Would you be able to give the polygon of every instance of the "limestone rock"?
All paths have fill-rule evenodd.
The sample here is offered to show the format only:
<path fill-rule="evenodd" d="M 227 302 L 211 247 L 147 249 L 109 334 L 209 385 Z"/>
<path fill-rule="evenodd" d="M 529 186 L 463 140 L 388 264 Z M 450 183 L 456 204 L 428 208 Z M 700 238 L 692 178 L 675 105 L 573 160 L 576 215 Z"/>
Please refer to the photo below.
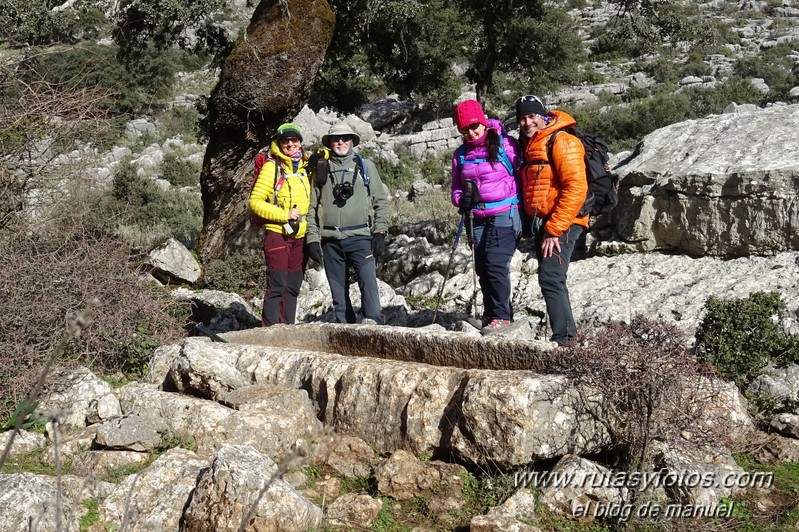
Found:
<path fill-rule="evenodd" d="M 433 493 L 436 499 L 461 498 L 466 470 L 462 466 L 437 461 L 423 462 L 413 455 L 404 450 L 398 450 L 375 468 L 375 476 L 378 492 L 382 495 L 402 501 L 420 497 L 429 498 Z"/>
<path fill-rule="evenodd" d="M 782 413 L 777 415 L 771 420 L 770 427 L 783 435 L 797 439 L 799 439 L 799 414 Z"/>
<path fill-rule="evenodd" d="M 38 410 L 58 419 L 60 425 L 67 427 L 83 427 L 87 425 L 87 417 L 100 417 L 97 413 L 98 399 L 113 393 L 111 386 L 91 372 L 88 368 L 80 367 L 71 371 L 67 374 L 54 379 L 55 383 L 49 394 L 41 401 Z M 90 414 L 93 407 L 94 411 Z"/>
<path fill-rule="evenodd" d="M 349 493 L 338 497 L 327 509 L 327 518 L 333 526 L 353 527 L 357 529 L 370 527 L 375 521 L 382 507 L 382 502 L 378 499 L 374 499 L 367 494 Z"/>
<path fill-rule="evenodd" d="M 192 284 L 197 281 L 201 273 L 200 267 L 196 260 L 185 246 L 173 238 L 171 238 L 150 253 L 143 263 L 150 269 L 152 275 L 164 283 L 187 283 Z"/>
<path fill-rule="evenodd" d="M 531 520 L 536 514 L 536 498 L 528 488 L 522 488 L 515 493 L 507 500 L 500 505 L 490 509 L 487 514 L 474 517 L 470 524 L 470 531 L 475 532 L 539 532 L 540 529 L 524 522 L 520 519 Z"/>
<path fill-rule="evenodd" d="M 171 292 L 172 297 L 190 300 L 192 307 L 192 315 L 195 320 L 202 323 L 213 333 L 225 332 L 260 326 L 260 319 L 255 316 L 249 304 L 238 294 L 215 290 L 194 291 L 181 287 Z"/>
<path fill-rule="evenodd" d="M 102 449 L 114 449 L 135 451 L 139 452 L 155 450 L 160 444 L 167 430 L 166 425 L 161 419 L 150 416 L 134 415 L 107 421 L 101 424 L 97 432 L 94 442 L 96 446 Z"/>
<path fill-rule="evenodd" d="M 222 445 L 210 466 L 201 472 L 197 486 L 186 509 L 183 530 L 201 532 L 211 529 L 220 531 L 293 530 L 306 530 L 319 528 L 322 518 L 322 511 L 296 492 L 285 482 L 279 478 L 280 473 L 274 462 L 248 445 Z"/>
<path fill-rule="evenodd" d="M 56 478 L 28 473 L 16 473 L 18 474 L 0 475 L 0 532 L 15 532 L 28 529 L 53 531 L 57 530 L 56 523 L 61 523 L 62 527 L 78 530 L 78 521 L 77 508 L 69 501 L 63 501 L 60 508 L 56 507 L 57 493 Z"/>
<path fill-rule="evenodd" d="M 550 508 L 554 512 L 568 517 L 592 515 L 593 509 L 599 505 L 606 506 L 613 505 L 620 506 L 629 500 L 628 489 L 622 482 L 618 486 L 613 483 L 613 472 L 609 469 L 584 458 L 572 455 L 566 455 L 551 470 L 549 476 L 550 482 L 541 488 L 541 502 Z M 556 478 L 562 481 L 559 486 L 554 482 Z"/>
<path fill-rule="evenodd" d="M 200 472 L 208 467 L 208 462 L 199 458 L 193 452 L 178 448 L 174 448 L 163 454 L 147 468 L 135 475 L 127 477 L 99 506 L 99 522 L 122 525 L 123 521 L 127 524 L 126 530 L 138 531 L 159 530 L 179 530 L 184 510 L 195 487 Z"/>
<path fill-rule="evenodd" d="M 794 208 L 799 182 L 799 138 L 795 135 L 794 126 L 799 120 L 799 105 L 783 105 L 741 114 L 727 114 L 678 123 L 657 130 L 646 136 L 634 157 L 618 168 L 621 179 L 620 203 L 614 212 L 616 229 L 624 241 L 635 243 L 640 250 L 671 250 L 695 256 L 711 255 L 729 257 L 768 255 L 799 248 L 799 212 Z M 753 135 L 752 131 L 763 131 L 761 135 Z"/>
<path fill-rule="evenodd" d="M 166 426 L 166 433 L 171 437 L 193 442 L 197 445 L 197 453 L 202 456 L 211 456 L 222 443 L 250 444 L 265 455 L 281 456 L 289 452 L 298 439 L 312 434 L 318 430 L 319 423 L 306 393 L 298 390 L 292 390 L 287 394 L 278 394 L 246 409 L 235 410 L 212 401 L 157 390 L 153 385 L 131 384 L 120 389 L 120 401 L 125 415 L 145 412 L 159 420 Z"/>
<path fill-rule="evenodd" d="M 345 478 L 353 479 L 360 477 L 368 478 L 371 474 L 371 463 L 375 459 L 376 455 L 373 449 L 365 442 L 362 439 L 351 436 L 343 435 L 335 439 L 336 441 L 330 451 L 324 458 L 324 463 Z"/>
<path fill-rule="evenodd" d="M 27 431 L 21 428 L 16 436 L 13 445 L 10 450 L 10 456 L 24 454 L 44 446 L 46 442 L 44 435 Z M 6 449 L 14 431 L 9 430 L 0 434 L 0 449 Z"/>

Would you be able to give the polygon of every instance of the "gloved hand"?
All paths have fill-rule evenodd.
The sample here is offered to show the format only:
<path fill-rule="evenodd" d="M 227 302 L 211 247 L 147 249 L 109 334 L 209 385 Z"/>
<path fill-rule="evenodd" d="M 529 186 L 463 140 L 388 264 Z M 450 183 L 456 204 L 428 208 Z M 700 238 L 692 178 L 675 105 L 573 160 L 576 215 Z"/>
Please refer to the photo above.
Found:
<path fill-rule="evenodd" d="M 385 235 L 381 233 L 375 233 L 372 237 L 372 243 L 371 247 L 373 256 L 376 258 L 380 257 L 383 253 L 385 249 Z"/>
<path fill-rule="evenodd" d="M 460 199 L 460 203 L 459 207 L 462 209 L 467 210 L 474 208 L 480 201 L 479 191 L 475 182 L 470 180 L 469 179 L 466 183 L 465 189 Z"/>
<path fill-rule="evenodd" d="M 308 254 L 311 259 L 320 264 L 323 264 L 323 255 L 321 245 L 319 242 L 313 242 L 308 245 Z"/>

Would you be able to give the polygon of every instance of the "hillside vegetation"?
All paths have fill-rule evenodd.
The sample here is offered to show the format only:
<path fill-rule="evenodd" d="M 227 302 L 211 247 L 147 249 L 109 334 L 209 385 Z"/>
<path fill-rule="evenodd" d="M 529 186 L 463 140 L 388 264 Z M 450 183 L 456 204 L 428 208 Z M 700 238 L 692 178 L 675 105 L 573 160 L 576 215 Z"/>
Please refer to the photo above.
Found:
<path fill-rule="evenodd" d="M 24 333 L 2 344 L 0 382 L 4 391 L 0 414 L 9 414 L 29 390 L 39 364 L 57 347 L 68 316 L 86 308 L 94 297 L 111 294 L 91 312 L 91 322 L 59 357 L 89 363 L 109 371 L 141 371 L 153 346 L 185 333 L 186 310 L 175 309 L 161 289 L 143 285 L 136 277 L 137 261 L 155 244 L 171 236 L 191 246 L 203 224 L 198 179 L 207 122 L 205 103 L 221 64 L 256 6 L 238 10 L 222 0 L 89 1 L 59 2 L 34 0 L 21 5 L 0 0 L 0 155 L 0 246 L 7 280 L 1 294 L 8 314 L 25 321 Z M 419 127 L 426 120 L 450 115 L 456 97 L 473 89 L 491 115 L 508 116 L 519 93 L 557 95 L 574 88 L 599 87 L 590 102 L 564 101 L 561 106 L 574 114 L 583 126 L 604 136 L 615 151 L 632 148 L 648 132 L 675 122 L 719 112 L 732 102 L 762 104 L 787 100 L 799 73 L 791 19 L 777 16 L 782 3 L 764 3 L 761 9 L 743 10 L 733 4 L 703 12 L 697 4 L 672 2 L 550 3 L 486 3 L 475 0 L 370 2 L 331 0 L 337 19 L 336 33 L 310 98 L 310 106 L 352 113 L 362 104 L 393 93 L 415 105 L 403 128 Z M 420 161 L 404 154 L 400 164 L 378 161 L 389 185 L 407 183 L 415 176 L 445 175 L 445 157 Z M 168 145 L 171 152 L 142 166 L 151 144 Z M 649 81 L 618 93 L 610 88 L 633 75 Z M 715 82 L 693 87 L 680 85 L 686 76 L 713 77 Z M 223 264 L 210 268 L 209 281 L 225 278 Z M 245 260 L 258 283 L 259 261 Z M 423 218 L 425 210 L 407 214 Z"/>

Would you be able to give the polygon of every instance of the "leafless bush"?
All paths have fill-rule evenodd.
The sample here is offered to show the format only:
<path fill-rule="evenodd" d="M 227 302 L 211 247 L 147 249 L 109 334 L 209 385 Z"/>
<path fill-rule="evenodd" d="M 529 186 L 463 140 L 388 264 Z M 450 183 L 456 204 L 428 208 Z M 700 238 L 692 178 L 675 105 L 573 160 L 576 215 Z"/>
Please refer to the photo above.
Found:
<path fill-rule="evenodd" d="M 79 338 L 68 345 L 65 358 L 56 363 L 81 362 L 105 371 L 139 372 L 144 370 L 150 354 L 157 345 L 181 337 L 188 310 L 169 297 L 167 293 L 142 278 L 129 260 L 129 248 L 123 241 L 93 232 L 82 224 L 79 216 L 55 222 L 40 234 L 19 230 L 0 243 L 0 297 L 3 302 L 3 314 L 0 321 L 0 388 L 3 392 L 0 407 L 1 419 L 28 393 L 45 358 L 62 336 L 67 315 L 83 308 L 90 299 L 97 301 Z"/>
<path fill-rule="evenodd" d="M 23 57 L 17 61 L 0 59 L 0 230 L 21 218 L 30 217 L 39 203 L 52 203 L 51 193 L 59 194 L 62 184 L 73 177 L 73 172 L 82 171 L 86 165 L 69 165 L 62 162 L 56 163 L 59 157 L 79 147 L 79 139 L 98 134 L 108 128 L 107 112 L 98 105 L 103 99 L 100 90 L 82 87 L 74 80 L 59 84 L 48 83 L 35 71 L 33 57 Z M 75 76 L 86 76 L 85 72 Z"/>
<path fill-rule="evenodd" d="M 562 356 L 560 369 L 576 381 L 580 390 L 594 390 L 603 399 L 598 404 L 595 396 L 584 402 L 609 431 L 615 450 L 620 453 L 620 466 L 632 471 L 641 470 L 644 465 L 651 462 L 651 443 L 656 440 L 669 441 L 687 428 L 696 429 L 696 415 L 698 408 L 707 402 L 707 378 L 710 370 L 702 364 L 687 350 L 684 336 L 676 326 L 636 316 L 630 324 L 614 323 L 581 338 Z"/>

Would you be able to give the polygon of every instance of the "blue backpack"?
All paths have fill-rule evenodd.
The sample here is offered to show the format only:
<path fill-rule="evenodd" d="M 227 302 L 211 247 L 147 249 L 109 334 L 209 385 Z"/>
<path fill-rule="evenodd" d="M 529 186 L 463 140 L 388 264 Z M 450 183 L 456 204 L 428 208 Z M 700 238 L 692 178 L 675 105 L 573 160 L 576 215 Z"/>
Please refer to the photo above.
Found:
<path fill-rule="evenodd" d="M 514 169 L 504 147 L 504 142 L 506 135 L 502 134 L 500 137 L 500 143 L 498 149 L 498 161 L 504 165 L 510 175 L 514 175 Z M 458 161 L 459 167 L 460 168 L 466 163 L 479 163 L 489 161 L 485 158 L 471 159 L 465 159 L 466 147 L 463 145 L 457 148 L 454 154 Z"/>

